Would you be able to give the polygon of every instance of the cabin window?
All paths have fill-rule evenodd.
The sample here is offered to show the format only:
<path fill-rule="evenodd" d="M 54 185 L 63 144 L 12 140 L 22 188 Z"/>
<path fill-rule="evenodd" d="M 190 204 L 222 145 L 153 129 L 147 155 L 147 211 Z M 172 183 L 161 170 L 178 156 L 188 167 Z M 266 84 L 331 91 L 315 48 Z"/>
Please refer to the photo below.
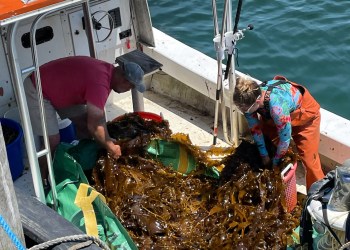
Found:
<path fill-rule="evenodd" d="M 120 7 L 113 9 L 107 12 L 112 16 L 114 23 L 114 27 L 117 28 L 115 27 L 120 27 L 122 25 L 120 12 L 120 8 L 118 8 Z"/>
<path fill-rule="evenodd" d="M 47 42 L 53 39 L 54 36 L 52 27 L 48 26 L 46 26 L 36 30 L 35 40 L 37 45 Z M 22 46 L 25 48 L 29 48 L 31 47 L 30 40 L 30 32 L 23 34 L 21 38 Z"/>

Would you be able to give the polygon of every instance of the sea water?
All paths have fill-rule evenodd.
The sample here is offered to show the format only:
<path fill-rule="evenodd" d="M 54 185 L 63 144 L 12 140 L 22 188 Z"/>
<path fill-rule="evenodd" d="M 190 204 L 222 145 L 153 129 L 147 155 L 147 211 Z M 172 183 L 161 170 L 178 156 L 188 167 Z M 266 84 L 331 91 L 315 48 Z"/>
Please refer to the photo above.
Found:
<path fill-rule="evenodd" d="M 245 32 L 245 37 L 237 42 L 238 57 L 236 69 L 260 80 L 270 80 L 275 74 L 280 74 L 307 87 L 323 108 L 350 120 L 350 104 L 349 100 L 350 88 L 350 16 L 348 12 L 350 8 L 350 1 L 286 0 L 264 1 L 243 0 L 242 8 L 238 28 L 243 30 L 249 23 L 254 26 L 254 30 Z M 215 59 L 215 52 L 213 44 L 214 30 L 212 8 L 212 1 L 190 0 L 150 0 L 148 1 L 154 27 Z M 218 1 L 217 5 L 220 30 L 224 0 Z M 232 19 L 234 23 L 238 0 L 232 0 Z"/>

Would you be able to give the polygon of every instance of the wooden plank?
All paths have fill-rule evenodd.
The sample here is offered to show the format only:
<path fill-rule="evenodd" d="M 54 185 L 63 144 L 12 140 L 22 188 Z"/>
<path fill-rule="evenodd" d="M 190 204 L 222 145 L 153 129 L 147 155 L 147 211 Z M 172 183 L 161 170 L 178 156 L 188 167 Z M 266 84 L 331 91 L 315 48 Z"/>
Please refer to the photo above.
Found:
<path fill-rule="evenodd" d="M 18 207 L 15 194 L 14 196 L 14 186 L 12 180 L 8 161 L 2 128 L 0 125 L 0 214 L 10 229 L 21 243 L 24 247 L 24 239 Z M 15 250 L 17 248 L 8 236 L 8 234 L 0 226 L 0 249 Z"/>

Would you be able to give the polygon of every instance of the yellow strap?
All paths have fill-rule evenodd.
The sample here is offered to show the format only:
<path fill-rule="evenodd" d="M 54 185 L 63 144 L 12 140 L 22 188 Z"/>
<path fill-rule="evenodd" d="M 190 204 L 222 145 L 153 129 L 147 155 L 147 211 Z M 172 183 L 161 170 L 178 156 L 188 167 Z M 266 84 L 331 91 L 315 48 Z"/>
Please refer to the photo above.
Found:
<path fill-rule="evenodd" d="M 186 174 L 186 173 L 188 169 L 188 156 L 187 152 L 183 146 L 179 145 L 179 149 L 180 153 L 179 158 L 178 169 L 177 171 L 181 173 Z"/>
<path fill-rule="evenodd" d="M 88 195 L 88 191 L 90 186 L 84 183 L 81 183 L 77 192 L 75 203 L 82 211 L 84 216 L 86 233 L 89 235 L 98 237 L 97 221 L 96 218 L 95 212 L 92 204 L 95 199 L 99 196 L 100 196 L 101 200 L 105 202 L 105 198 L 99 193 L 93 189 L 91 191 L 90 195 Z"/>

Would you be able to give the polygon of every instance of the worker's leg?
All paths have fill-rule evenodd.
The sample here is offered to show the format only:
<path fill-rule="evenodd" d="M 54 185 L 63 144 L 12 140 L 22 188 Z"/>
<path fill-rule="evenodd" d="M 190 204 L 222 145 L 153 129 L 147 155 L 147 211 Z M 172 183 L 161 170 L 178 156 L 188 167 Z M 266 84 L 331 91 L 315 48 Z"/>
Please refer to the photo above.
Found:
<path fill-rule="evenodd" d="M 31 122 L 34 135 L 41 137 L 41 149 L 45 148 L 44 147 L 43 138 L 43 130 L 41 124 L 40 113 L 40 109 L 39 105 L 37 92 L 32 83 L 31 78 L 26 78 L 24 82 L 24 87 L 27 101 L 28 105 Z M 52 156 L 60 141 L 60 138 L 57 119 L 57 115 L 56 111 L 49 100 L 43 99 L 46 118 L 46 125 L 51 152 Z M 39 157 L 39 163 L 41 171 L 42 178 L 47 180 L 48 174 L 48 169 L 46 156 Z"/>
<path fill-rule="evenodd" d="M 293 127 L 293 138 L 295 142 L 297 150 L 305 168 L 306 174 L 306 185 L 307 191 L 314 182 L 323 178 L 324 174 L 322 170 L 319 156 L 318 151 L 320 136 L 320 113 L 315 118 L 306 124 L 302 126 L 298 127 Z"/>

